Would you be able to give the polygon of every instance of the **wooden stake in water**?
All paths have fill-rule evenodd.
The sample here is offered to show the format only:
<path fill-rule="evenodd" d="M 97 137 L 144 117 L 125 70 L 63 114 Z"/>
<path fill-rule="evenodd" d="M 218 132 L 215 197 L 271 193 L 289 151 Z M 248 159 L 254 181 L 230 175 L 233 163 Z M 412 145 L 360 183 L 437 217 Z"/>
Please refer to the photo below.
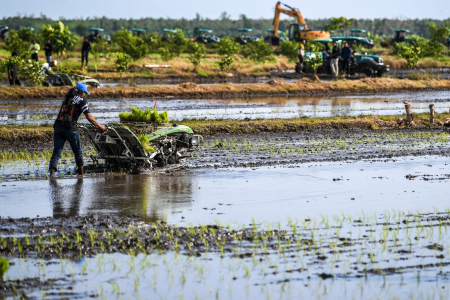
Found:
<path fill-rule="evenodd" d="M 413 120 L 414 120 L 411 108 L 411 105 L 409 104 L 405 104 L 406 114 L 407 114 L 406 123 L 409 125 L 413 125 Z"/>
<path fill-rule="evenodd" d="M 434 119 L 435 113 L 434 108 L 434 104 L 430 104 L 429 106 L 430 112 L 430 124 L 434 124 Z"/>

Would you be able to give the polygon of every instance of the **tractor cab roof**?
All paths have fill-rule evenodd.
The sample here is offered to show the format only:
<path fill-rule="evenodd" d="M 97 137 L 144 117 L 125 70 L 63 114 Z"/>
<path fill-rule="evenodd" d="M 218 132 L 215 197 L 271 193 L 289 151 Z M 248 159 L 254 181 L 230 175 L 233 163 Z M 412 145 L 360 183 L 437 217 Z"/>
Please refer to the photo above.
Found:
<path fill-rule="evenodd" d="M 168 33 L 176 33 L 179 31 L 172 29 L 168 29 L 164 28 L 163 31 L 163 32 Z"/>
<path fill-rule="evenodd" d="M 26 26 L 22 26 L 21 29 L 28 29 L 32 31 L 35 31 L 35 28 Z"/>
<path fill-rule="evenodd" d="M 102 32 L 105 30 L 101 28 L 91 27 L 90 26 L 89 31 L 93 31 Z"/>
<path fill-rule="evenodd" d="M 199 29 L 196 31 L 204 33 L 212 33 L 213 31 L 214 30 L 204 29 Z"/>
<path fill-rule="evenodd" d="M 402 32 L 409 33 L 410 31 L 411 30 L 403 29 L 396 29 L 393 31 L 398 32 Z"/>
<path fill-rule="evenodd" d="M 139 33 L 147 32 L 145 29 L 133 28 L 130 30 L 133 32 L 141 32 Z"/>
<path fill-rule="evenodd" d="M 244 32 L 252 32 L 253 30 L 254 29 L 246 28 L 238 28 L 237 31 Z"/>
<path fill-rule="evenodd" d="M 365 33 L 368 31 L 361 29 L 351 29 L 350 32 L 361 33 Z"/>
<path fill-rule="evenodd" d="M 331 37 L 332 40 L 337 42 L 338 41 L 366 41 L 367 39 L 368 38 L 352 36 L 346 37 L 348 36 L 342 37 L 343 36 L 339 37 L 339 36 L 337 37 Z"/>
<path fill-rule="evenodd" d="M 269 32 L 273 32 L 275 30 L 271 29 L 268 29 L 265 31 Z M 280 33 L 284 32 L 281 30 L 276 31 L 279 33 Z"/>

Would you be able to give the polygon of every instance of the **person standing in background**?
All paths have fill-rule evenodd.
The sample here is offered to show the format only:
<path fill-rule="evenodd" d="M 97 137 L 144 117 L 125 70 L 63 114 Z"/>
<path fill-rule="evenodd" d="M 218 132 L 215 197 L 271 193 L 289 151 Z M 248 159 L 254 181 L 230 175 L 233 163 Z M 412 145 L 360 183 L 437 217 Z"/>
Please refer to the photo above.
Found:
<path fill-rule="evenodd" d="M 345 41 L 344 46 L 341 51 L 341 56 L 343 60 L 343 71 L 344 69 L 347 73 L 347 76 L 350 76 L 350 61 L 352 57 L 352 50 L 349 46 L 347 42 L 346 43 Z"/>
<path fill-rule="evenodd" d="M 33 40 L 31 45 L 29 49 L 31 54 L 31 59 L 37 61 L 38 61 L 38 53 L 40 49 L 39 43 L 38 45 L 36 42 L 36 40 Z"/>
<path fill-rule="evenodd" d="M 53 62 L 52 61 L 52 57 L 53 45 L 52 45 L 50 40 L 48 38 L 47 42 L 44 47 L 46 59 L 47 63 Z"/>
<path fill-rule="evenodd" d="M 84 64 L 84 59 L 86 62 L 86 69 L 88 66 L 88 60 L 89 52 L 91 49 L 91 44 L 86 36 L 85 38 L 84 36 L 84 42 L 83 42 L 81 51 L 82 53 L 82 59 L 81 57 L 82 63 L 82 69 L 83 71 L 85 67 Z"/>
<path fill-rule="evenodd" d="M 15 51 L 12 52 L 12 57 L 10 58 L 7 66 L 8 76 L 9 81 L 11 86 L 16 85 L 20 86 L 21 84 L 18 77 L 18 73 L 17 66 L 12 59 L 12 58 L 16 58 L 20 55 L 17 54 L 19 53 Z"/>
<path fill-rule="evenodd" d="M 305 49 L 306 39 L 302 39 L 299 45 L 298 52 L 299 61 L 300 65 L 300 73 L 302 73 L 303 69 L 304 57 L 305 53 Z"/>
<path fill-rule="evenodd" d="M 337 46 L 335 41 L 333 41 L 332 44 L 333 47 L 330 55 L 329 56 L 330 60 L 331 58 L 330 64 L 332 75 L 336 76 L 339 75 L 339 49 Z"/>

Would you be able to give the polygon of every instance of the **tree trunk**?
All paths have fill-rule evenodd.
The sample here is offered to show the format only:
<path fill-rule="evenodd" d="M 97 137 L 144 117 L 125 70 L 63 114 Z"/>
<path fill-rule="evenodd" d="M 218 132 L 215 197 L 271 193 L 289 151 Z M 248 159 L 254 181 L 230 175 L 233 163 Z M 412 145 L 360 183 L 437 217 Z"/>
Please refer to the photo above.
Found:
<path fill-rule="evenodd" d="M 430 104 L 429 106 L 430 110 L 430 125 L 433 124 L 434 124 L 434 119 L 435 113 L 434 108 L 434 104 Z"/>
<path fill-rule="evenodd" d="M 411 106 L 410 104 L 406 104 L 405 107 L 407 116 L 406 119 L 406 123 L 409 125 L 413 125 L 413 121 L 414 121 L 413 115 L 411 110 Z"/>

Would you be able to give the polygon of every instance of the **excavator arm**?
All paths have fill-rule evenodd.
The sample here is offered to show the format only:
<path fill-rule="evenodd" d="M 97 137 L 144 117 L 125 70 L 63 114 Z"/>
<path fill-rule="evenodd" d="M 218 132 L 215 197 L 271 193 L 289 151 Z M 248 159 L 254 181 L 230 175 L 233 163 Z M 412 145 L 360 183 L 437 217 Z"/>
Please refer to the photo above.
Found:
<path fill-rule="evenodd" d="M 305 29 L 309 31 L 308 25 L 307 27 L 306 22 L 301 13 L 299 10 L 288 5 L 280 2 L 277 2 L 275 9 L 275 14 L 273 22 L 274 28 L 273 37 L 277 37 L 278 33 L 280 18 L 280 14 L 282 13 L 295 18 L 298 24 L 305 24 Z M 282 5 L 286 7 L 288 8 L 283 8 Z"/>

